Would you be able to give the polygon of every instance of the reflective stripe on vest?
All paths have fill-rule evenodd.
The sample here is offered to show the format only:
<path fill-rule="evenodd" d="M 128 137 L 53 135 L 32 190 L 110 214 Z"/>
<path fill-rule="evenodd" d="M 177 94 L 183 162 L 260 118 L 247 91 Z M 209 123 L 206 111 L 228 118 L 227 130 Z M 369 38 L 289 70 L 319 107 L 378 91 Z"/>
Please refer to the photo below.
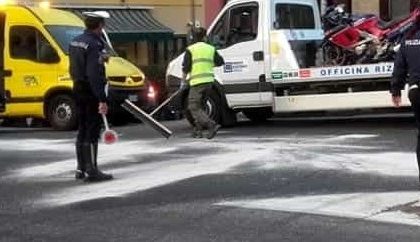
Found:
<path fill-rule="evenodd" d="M 203 42 L 199 42 L 187 48 L 191 52 L 192 60 L 192 69 L 190 75 L 189 81 L 191 86 L 195 86 L 203 84 L 208 83 L 214 82 L 214 57 L 216 49 L 212 46 Z"/>

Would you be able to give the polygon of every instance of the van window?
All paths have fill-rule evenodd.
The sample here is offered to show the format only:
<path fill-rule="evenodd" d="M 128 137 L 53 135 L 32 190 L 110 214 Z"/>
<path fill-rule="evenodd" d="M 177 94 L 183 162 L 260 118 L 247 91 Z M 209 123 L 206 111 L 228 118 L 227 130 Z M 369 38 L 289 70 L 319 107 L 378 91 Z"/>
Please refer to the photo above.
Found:
<path fill-rule="evenodd" d="M 226 46 L 227 40 L 227 34 L 228 14 L 225 13 L 218 21 L 213 29 L 209 35 L 209 39 L 212 44 L 217 48 L 221 48 Z"/>
<path fill-rule="evenodd" d="M 254 5 L 249 6 L 242 6 L 236 7 L 230 10 L 229 28 L 228 45 L 233 45 L 242 42 L 250 41 L 256 39 L 258 34 L 258 6 Z"/>
<path fill-rule="evenodd" d="M 10 32 L 10 54 L 13 59 L 21 59 L 28 60 L 36 62 L 45 63 L 55 63 L 59 61 L 58 54 L 48 41 L 42 34 L 40 31 L 33 27 L 27 26 L 12 26 Z"/>
<path fill-rule="evenodd" d="M 315 23 L 314 12 L 312 6 L 305 5 L 299 4 L 276 4 L 275 11 L 275 16 L 274 29 L 315 29 Z"/>
<path fill-rule="evenodd" d="M 52 36 L 56 41 L 64 53 L 68 54 L 70 42 L 76 37 L 84 33 L 84 29 L 83 27 L 73 26 L 67 26 L 51 25 L 47 25 L 46 28 Z"/>

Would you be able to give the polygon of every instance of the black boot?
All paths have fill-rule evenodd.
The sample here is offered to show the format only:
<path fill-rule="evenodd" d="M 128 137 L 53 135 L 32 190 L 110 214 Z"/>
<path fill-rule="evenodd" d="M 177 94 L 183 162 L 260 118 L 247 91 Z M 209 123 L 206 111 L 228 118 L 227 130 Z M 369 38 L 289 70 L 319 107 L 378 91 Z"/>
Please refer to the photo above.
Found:
<path fill-rule="evenodd" d="M 91 143 L 87 144 L 84 144 L 84 156 L 85 160 L 87 177 L 85 177 L 84 181 L 87 182 L 96 182 L 105 181 L 113 179 L 112 175 L 101 172 L 95 165 L 95 162 L 97 158 L 97 153 L 95 153 L 95 145 Z"/>
<path fill-rule="evenodd" d="M 94 155 L 94 163 L 93 163 L 95 168 L 97 168 L 97 164 L 98 148 L 98 143 L 93 143 Z"/>
<path fill-rule="evenodd" d="M 85 163 L 83 160 L 83 144 L 79 143 L 76 143 L 76 147 L 77 163 L 77 168 L 75 174 L 75 179 L 78 180 L 84 179 L 86 175 L 85 172 L 86 172 Z"/>

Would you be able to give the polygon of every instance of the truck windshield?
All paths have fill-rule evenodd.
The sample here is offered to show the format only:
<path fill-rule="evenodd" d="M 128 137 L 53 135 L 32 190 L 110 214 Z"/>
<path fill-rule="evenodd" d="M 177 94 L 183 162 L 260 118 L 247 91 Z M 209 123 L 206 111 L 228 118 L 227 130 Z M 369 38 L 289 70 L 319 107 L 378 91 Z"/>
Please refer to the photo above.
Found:
<path fill-rule="evenodd" d="M 49 25 L 44 27 L 46 27 L 46 28 L 57 42 L 62 50 L 63 50 L 65 54 L 69 54 L 69 46 L 72 40 L 79 35 L 80 35 L 84 32 L 84 28 L 79 26 L 63 26 L 53 25 Z M 109 43 L 107 43 L 106 48 L 108 52 L 112 56 L 117 56 L 116 52 L 110 47 Z M 106 42 L 105 39 L 104 37 L 104 42 Z"/>

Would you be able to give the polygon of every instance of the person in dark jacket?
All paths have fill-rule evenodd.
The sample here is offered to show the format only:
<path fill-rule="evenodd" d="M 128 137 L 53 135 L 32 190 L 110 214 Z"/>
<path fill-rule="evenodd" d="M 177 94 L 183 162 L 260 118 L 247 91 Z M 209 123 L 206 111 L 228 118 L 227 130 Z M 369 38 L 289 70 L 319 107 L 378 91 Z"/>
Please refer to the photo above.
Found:
<path fill-rule="evenodd" d="M 112 175 L 106 174 L 100 171 L 97 167 L 98 141 L 100 135 L 102 120 L 100 115 L 106 115 L 108 111 L 107 98 L 105 89 L 106 83 L 105 68 L 105 64 L 108 60 L 108 56 L 105 47 L 106 43 L 103 39 L 103 28 L 105 24 L 105 19 L 109 17 L 109 13 L 102 11 L 84 13 L 86 29 L 84 33 L 73 40 L 70 44 L 69 50 L 70 64 L 70 73 L 74 83 L 73 88 L 77 107 L 79 123 L 76 145 L 77 163 L 76 179 L 83 179 L 86 181 L 101 181 L 113 179 Z"/>
<path fill-rule="evenodd" d="M 207 138 L 212 139 L 217 133 L 221 126 L 209 117 L 203 109 L 203 98 L 206 92 L 215 87 L 214 86 L 214 67 L 216 67 L 224 65 L 224 61 L 217 51 L 215 47 L 205 42 L 206 36 L 206 30 L 203 28 L 196 28 L 194 31 L 194 37 L 195 43 L 188 47 L 184 57 L 183 64 L 184 81 L 189 73 L 189 78 L 188 83 L 190 87 L 188 99 L 188 108 L 194 120 L 194 126 L 193 137 L 198 138 L 203 138 L 202 129 L 207 128 L 208 130 Z"/>
<path fill-rule="evenodd" d="M 408 97 L 411 103 L 413 112 L 415 113 L 416 124 L 418 132 L 416 153 L 418 165 L 420 171 L 420 93 L 419 89 L 420 83 L 420 64 L 419 60 L 420 54 L 420 23 L 418 19 L 416 25 L 409 35 L 402 41 L 400 49 L 397 53 L 394 66 L 393 78 L 391 82 L 391 87 L 392 101 L 395 107 L 401 107 L 401 91 L 407 83 L 409 87 Z M 420 180 L 420 172 L 419 174 L 419 182 Z"/>

